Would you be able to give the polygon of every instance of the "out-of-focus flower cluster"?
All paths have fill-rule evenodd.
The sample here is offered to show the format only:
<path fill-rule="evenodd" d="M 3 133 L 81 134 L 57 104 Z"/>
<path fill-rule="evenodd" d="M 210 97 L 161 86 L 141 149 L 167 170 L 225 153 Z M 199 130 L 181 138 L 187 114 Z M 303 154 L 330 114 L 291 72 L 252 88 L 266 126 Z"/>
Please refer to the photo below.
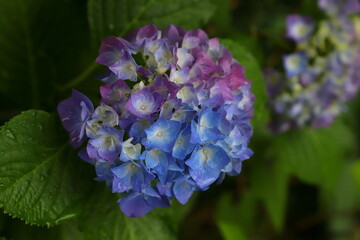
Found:
<path fill-rule="evenodd" d="M 316 25 L 310 18 L 294 14 L 289 16 L 286 23 L 287 37 L 296 42 L 297 50 L 293 53 L 283 56 L 283 63 L 285 70 L 284 74 L 271 69 L 265 70 L 268 94 L 271 100 L 269 104 L 273 114 L 270 126 L 274 132 L 281 132 L 293 128 L 298 128 L 303 126 L 320 127 L 327 126 L 332 123 L 335 117 L 345 109 L 345 103 L 355 95 L 360 85 L 360 19 L 351 14 L 360 13 L 360 3 L 356 0 L 319 0 L 318 4 L 320 9 L 326 13 L 327 18 Z"/>
<path fill-rule="evenodd" d="M 73 90 L 72 96 L 59 104 L 58 111 L 64 128 L 69 132 L 72 145 L 77 148 L 86 141 L 86 147 L 78 152 L 81 158 L 95 166 L 98 181 L 107 181 L 107 185 L 115 193 L 124 194 L 118 201 L 122 211 L 128 216 L 137 217 L 150 211 L 155 207 L 167 207 L 174 196 L 182 205 L 186 203 L 195 190 L 207 190 L 212 183 L 222 181 L 226 174 L 232 176 L 240 173 L 243 160 L 248 159 L 253 153 L 247 146 L 253 130 L 248 120 L 252 119 L 254 98 L 250 90 L 250 85 L 244 74 L 244 69 L 220 43 L 216 38 L 211 39 L 201 30 L 184 31 L 181 27 L 172 25 L 161 31 L 153 25 L 148 25 L 133 32 L 125 39 L 117 37 L 108 37 L 102 42 L 96 62 L 106 66 L 109 71 L 100 79 L 107 84 L 100 87 L 101 101 L 95 109 L 89 99 L 78 91 Z"/>

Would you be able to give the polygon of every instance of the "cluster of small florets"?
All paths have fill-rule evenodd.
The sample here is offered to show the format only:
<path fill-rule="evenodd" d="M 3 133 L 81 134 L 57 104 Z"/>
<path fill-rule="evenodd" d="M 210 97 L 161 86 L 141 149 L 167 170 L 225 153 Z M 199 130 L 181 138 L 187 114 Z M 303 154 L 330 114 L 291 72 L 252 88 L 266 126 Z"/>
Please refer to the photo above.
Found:
<path fill-rule="evenodd" d="M 273 114 L 270 126 L 274 132 L 286 131 L 291 128 L 298 128 L 303 126 L 320 127 L 329 126 L 338 114 L 344 111 L 346 102 L 354 97 L 360 86 L 360 20 L 350 14 L 360 12 L 360 3 L 356 0 L 318 0 L 319 7 L 328 15 L 327 19 L 320 22 L 316 28 L 311 18 L 294 14 L 287 17 L 287 37 L 295 41 L 297 45 L 297 52 L 283 56 L 283 63 L 285 70 L 285 75 L 272 69 L 265 71 L 268 93 L 271 99 L 270 104 Z"/>
<path fill-rule="evenodd" d="M 78 148 L 86 140 L 86 147 L 78 152 L 81 158 L 95 166 L 98 181 L 107 181 L 108 186 L 115 193 L 125 194 L 118 201 L 122 211 L 128 216 L 140 216 L 150 211 L 155 207 L 168 207 L 170 199 L 175 198 L 184 205 L 195 190 L 205 190 L 215 182 L 221 182 L 226 174 L 235 175 L 240 174 L 242 162 L 253 154 L 247 145 L 252 134 L 252 128 L 248 121 L 252 118 L 254 98 L 250 90 L 250 85 L 244 74 L 244 69 L 220 43 L 218 39 L 209 39 L 203 30 L 193 30 L 186 32 L 180 27 L 172 25 L 161 31 L 153 25 L 148 25 L 133 32 L 125 39 L 117 37 L 108 37 L 102 42 L 96 62 L 106 66 L 109 71 L 100 79 L 107 84 L 100 87 L 101 101 L 95 109 L 89 99 L 74 89 L 71 97 L 59 104 L 58 111 L 65 129 L 70 132 L 70 139 L 73 146 Z"/>

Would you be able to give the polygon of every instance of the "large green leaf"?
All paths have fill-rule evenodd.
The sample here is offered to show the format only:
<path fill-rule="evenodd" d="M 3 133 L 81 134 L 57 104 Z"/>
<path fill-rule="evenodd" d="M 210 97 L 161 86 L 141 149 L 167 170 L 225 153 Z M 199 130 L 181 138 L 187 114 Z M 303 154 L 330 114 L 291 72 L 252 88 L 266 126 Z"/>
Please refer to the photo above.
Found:
<path fill-rule="evenodd" d="M 104 37 L 112 35 L 121 36 L 132 30 L 147 24 L 153 23 L 162 28 L 167 26 L 170 24 L 177 24 L 189 29 L 199 27 L 208 21 L 212 15 L 215 9 L 214 5 L 211 2 L 211 0 L 174 0 L 170 1 L 166 0 L 89 0 L 88 5 L 88 18 L 93 39 L 95 46 L 98 46 L 100 42 Z"/>
<path fill-rule="evenodd" d="M 290 170 L 301 179 L 306 182 L 319 185 L 329 191 L 331 191 L 339 178 L 345 160 L 348 158 L 355 141 L 353 135 L 350 131 L 341 121 L 337 121 L 330 128 L 316 129 L 318 130 L 304 129 L 288 133 L 275 139 L 272 147 L 282 161 L 289 164 Z"/>
<path fill-rule="evenodd" d="M 124 215 L 116 203 L 116 195 L 109 190 L 105 188 L 104 184 L 99 184 L 98 188 L 93 194 L 87 205 L 87 207 L 83 213 L 78 219 L 79 225 L 79 229 L 82 235 L 82 239 L 87 240 L 96 240 L 100 239 L 105 240 L 136 240 L 140 239 L 145 240 L 168 240 L 175 239 L 173 232 L 166 221 L 169 218 L 167 209 L 156 209 L 144 216 L 137 218 L 129 218 Z"/>
<path fill-rule="evenodd" d="M 339 169 L 340 175 L 337 181 L 333 190 L 330 194 L 325 191 L 322 192 L 323 196 L 323 202 L 322 206 L 329 214 L 329 229 L 332 235 L 340 235 L 352 232 L 355 227 L 356 221 L 356 209 L 358 209 L 358 198 L 359 200 L 358 192 L 356 188 L 356 176 L 353 175 L 354 166 L 357 166 L 353 163 L 347 162 L 342 169 Z M 335 238 L 338 239 L 343 239 L 341 238 Z"/>
<path fill-rule="evenodd" d="M 82 69 L 87 56 L 96 54 L 89 54 L 88 48 L 90 44 L 87 25 L 85 6 L 85 1 L 73 1 L 61 0 L 57 1 L 37 0 L 0 0 L 0 7 L 0 102 L 2 110 L 10 113 L 3 117 L 5 121 L 9 119 L 16 107 L 15 113 L 20 110 L 39 107 L 53 109 L 56 97 L 56 87 L 71 78 L 78 73 L 78 68 Z"/>
<path fill-rule="evenodd" d="M 60 224 L 56 226 L 50 228 L 46 227 L 36 227 L 26 224 L 22 221 L 16 218 L 12 218 L 4 214 L 2 214 L 6 221 L 1 225 L 3 227 L 0 231 L 0 235 L 6 237 L 6 239 L 19 240 L 37 240 L 41 239 L 62 240 L 80 240 L 81 236 L 76 228 L 76 224 L 72 221 L 67 221 Z"/>
<path fill-rule="evenodd" d="M 246 237 L 252 236 L 254 232 L 259 233 L 260 224 L 257 224 L 256 228 L 253 227 L 256 221 L 257 212 L 257 208 L 258 204 L 251 191 L 245 191 L 239 196 L 241 197 L 237 202 L 232 198 L 231 194 L 227 193 L 223 193 L 218 204 L 217 213 L 217 224 L 225 240 L 240 239 L 247 239 Z"/>
<path fill-rule="evenodd" d="M 287 194 L 289 174 L 289 169 L 287 164 L 281 159 L 275 159 L 274 156 L 276 156 L 277 152 L 271 151 L 274 149 L 270 148 L 268 154 L 265 159 L 252 159 L 253 163 L 252 167 L 250 171 L 250 182 L 252 191 L 254 195 L 257 199 L 261 200 L 265 207 L 273 224 L 275 230 L 280 231 L 283 227 L 287 202 Z"/>
<path fill-rule="evenodd" d="M 14 118 L 3 126 L 0 131 L 0 204 L 4 211 L 11 215 L 22 219 L 31 224 L 50 226 L 77 215 L 81 209 L 82 202 L 89 192 L 89 186 L 91 186 L 91 177 L 87 174 L 89 171 L 86 164 L 78 159 L 73 149 L 69 146 L 67 136 L 65 136 L 57 117 L 42 111 L 30 110 Z"/>
<path fill-rule="evenodd" d="M 265 107 L 265 105 L 267 98 L 265 87 L 265 83 L 262 72 L 256 60 L 249 51 L 246 50 L 241 44 L 241 42 L 239 42 L 227 39 L 222 39 L 221 42 L 225 47 L 229 49 L 235 59 L 237 59 L 240 64 L 245 67 L 245 74 L 247 78 L 251 81 L 252 85 L 251 89 L 254 94 L 255 98 L 254 108 L 255 108 L 254 118 L 255 124 L 264 126 L 266 124 L 268 117 L 268 113 Z"/>
<path fill-rule="evenodd" d="M 360 159 L 357 160 L 357 161 L 353 163 L 352 168 L 352 173 L 354 177 L 356 184 L 356 188 L 358 193 L 360 194 Z"/>
<path fill-rule="evenodd" d="M 232 2 L 229 0 L 212 0 L 213 4 L 216 6 L 216 10 L 213 16 L 210 20 L 211 27 L 214 28 L 216 36 L 227 36 L 233 32 L 234 28 L 232 24 L 230 23 L 232 22 L 231 5 Z"/>
<path fill-rule="evenodd" d="M 235 223 L 231 222 L 219 221 L 218 224 L 220 230 L 225 240 L 246 240 L 246 237 L 241 228 Z"/>

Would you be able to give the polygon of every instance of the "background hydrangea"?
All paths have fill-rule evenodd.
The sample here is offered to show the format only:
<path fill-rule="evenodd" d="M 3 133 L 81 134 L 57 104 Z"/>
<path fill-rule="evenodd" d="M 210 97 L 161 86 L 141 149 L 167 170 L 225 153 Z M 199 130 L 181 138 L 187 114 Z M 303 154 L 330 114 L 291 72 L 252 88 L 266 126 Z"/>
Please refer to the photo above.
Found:
<path fill-rule="evenodd" d="M 107 67 L 107 72 L 100 78 L 106 84 L 100 87 L 101 101 L 95 109 L 87 97 L 74 89 L 71 98 L 59 103 L 58 110 L 64 128 L 70 132 L 71 145 L 78 147 L 86 140 L 86 147 L 78 152 L 81 158 L 95 166 L 98 181 L 107 181 L 107 185 L 115 193 L 124 194 L 118 201 L 122 211 L 128 216 L 137 217 L 147 213 L 155 207 L 167 207 L 174 196 L 182 205 L 186 203 L 194 191 L 208 189 L 211 184 L 222 181 L 226 174 L 232 176 L 240 173 L 242 161 L 249 158 L 253 153 L 247 146 L 253 131 L 249 121 L 252 117 L 254 97 L 250 90 L 250 84 L 244 74 L 244 69 L 220 43 L 217 38 L 209 39 L 203 30 L 192 30 L 187 32 L 180 27 L 172 25 L 162 31 L 153 25 L 148 25 L 129 34 L 127 38 L 109 37 L 102 42 L 96 62 Z"/>
<path fill-rule="evenodd" d="M 338 1 L 334 0 L 319 0 L 318 5 L 329 17 L 322 21 L 316 27 L 310 18 L 295 14 L 288 16 L 286 25 L 288 38 L 296 42 L 296 52 L 283 56 L 283 63 L 285 70 L 285 74 L 269 69 L 265 71 L 268 93 L 271 99 L 269 104 L 272 110 L 273 116 L 270 125 L 273 131 L 278 132 L 285 131 L 291 128 L 298 128 L 303 126 L 320 127 L 327 126 L 332 123 L 335 117 L 345 109 L 345 102 L 354 97 L 360 86 L 360 46 L 359 42 L 360 34 L 360 25 L 359 18 L 350 16 L 351 14 L 360 12 L 360 3 L 355 0 Z"/>

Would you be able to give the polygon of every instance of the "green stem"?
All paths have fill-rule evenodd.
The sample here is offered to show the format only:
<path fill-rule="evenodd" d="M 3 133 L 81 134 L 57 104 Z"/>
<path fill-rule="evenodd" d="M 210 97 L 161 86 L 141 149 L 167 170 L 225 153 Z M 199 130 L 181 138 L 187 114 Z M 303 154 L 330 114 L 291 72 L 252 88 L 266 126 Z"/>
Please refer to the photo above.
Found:
<path fill-rule="evenodd" d="M 77 77 L 70 81 L 65 85 L 60 87 L 60 90 L 63 91 L 67 90 L 76 86 L 84 81 L 97 67 L 98 66 L 94 63 L 87 68 L 79 75 Z M 127 32 L 128 32 L 131 27 L 137 23 L 140 18 L 146 11 L 154 2 L 154 0 L 148 0 L 146 4 L 141 7 L 136 16 L 128 23 L 120 34 L 120 36 L 122 36 Z"/>
<path fill-rule="evenodd" d="M 86 80 L 89 75 L 95 71 L 98 65 L 94 63 L 92 63 L 80 74 L 72 80 L 70 81 L 66 84 L 60 87 L 60 90 L 63 91 L 67 90 L 76 86 L 83 82 L 85 80 Z"/>
<path fill-rule="evenodd" d="M 122 36 L 128 32 L 133 26 L 134 25 L 138 22 L 141 17 L 148 9 L 154 2 L 154 0 L 148 0 L 146 4 L 145 4 L 140 8 L 138 12 L 132 19 L 124 28 L 122 32 L 121 31 L 120 36 Z"/>

